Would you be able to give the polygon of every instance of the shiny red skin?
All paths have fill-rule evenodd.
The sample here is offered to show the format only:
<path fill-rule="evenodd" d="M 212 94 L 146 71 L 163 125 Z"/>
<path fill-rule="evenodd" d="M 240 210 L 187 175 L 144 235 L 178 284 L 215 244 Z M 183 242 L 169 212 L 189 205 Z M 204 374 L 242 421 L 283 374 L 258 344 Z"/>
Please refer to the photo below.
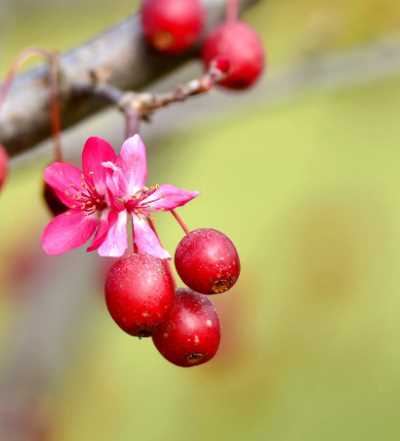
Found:
<path fill-rule="evenodd" d="M 213 61 L 222 57 L 228 60 L 230 68 L 226 78 L 218 84 L 227 88 L 240 90 L 248 88 L 256 83 L 263 71 L 265 62 L 265 57 L 262 43 L 258 35 L 250 26 L 243 22 L 239 21 L 225 23 L 220 26 L 211 33 L 204 42 L 202 56 L 205 67 L 208 68 Z"/>
<path fill-rule="evenodd" d="M 153 334 L 153 341 L 157 349 L 167 360 L 176 365 L 182 367 L 191 367 L 205 363 L 214 357 L 218 349 L 220 341 L 220 326 L 219 319 L 214 306 L 208 298 L 202 294 L 196 293 L 188 289 L 177 289 L 175 300 L 167 320 L 159 326 Z"/>
<path fill-rule="evenodd" d="M 150 336 L 156 327 L 165 320 L 175 298 L 175 286 L 170 272 L 164 261 L 146 254 L 133 254 L 114 263 L 108 273 L 105 284 L 105 295 L 107 307 L 112 317 L 122 330 L 131 335 L 141 337 Z"/>
<path fill-rule="evenodd" d="M 0 191 L 7 177 L 8 171 L 8 155 L 4 147 L 0 144 Z"/>
<path fill-rule="evenodd" d="M 197 40 L 202 30 L 205 19 L 205 11 L 200 0 L 143 0 L 141 11 L 142 26 L 145 37 L 154 48 L 163 53 L 170 54 L 178 54 L 182 53 L 192 46 Z"/>
<path fill-rule="evenodd" d="M 48 209 L 53 216 L 56 216 L 63 213 L 69 209 L 66 205 L 63 204 L 54 191 L 48 184 L 44 183 L 43 188 L 43 197 L 46 205 Z"/>
<path fill-rule="evenodd" d="M 177 248 L 175 254 L 175 265 L 178 273 L 184 283 L 190 288 L 197 292 L 204 294 L 217 294 L 225 292 L 235 284 L 240 274 L 240 261 L 236 248 L 230 239 L 222 233 L 213 229 L 198 229 L 191 232 L 182 239 Z"/>

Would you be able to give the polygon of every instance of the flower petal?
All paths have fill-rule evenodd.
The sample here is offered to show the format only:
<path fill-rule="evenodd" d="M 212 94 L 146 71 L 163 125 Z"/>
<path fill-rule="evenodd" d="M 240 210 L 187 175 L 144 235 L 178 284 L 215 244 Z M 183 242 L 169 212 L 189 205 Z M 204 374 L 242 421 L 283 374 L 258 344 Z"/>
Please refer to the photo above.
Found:
<path fill-rule="evenodd" d="M 155 257 L 162 259 L 167 259 L 171 257 L 169 253 L 162 247 L 159 240 L 157 236 L 145 218 L 140 218 L 134 215 L 133 218 L 134 240 L 136 246 L 139 253 L 144 254 L 149 254 Z"/>
<path fill-rule="evenodd" d="M 90 137 L 85 143 L 82 154 L 82 165 L 86 181 L 90 184 L 95 187 L 99 194 L 104 195 L 105 191 L 105 181 L 106 171 L 102 164 L 104 162 L 110 161 L 115 163 L 117 156 L 112 147 L 107 141 L 99 137 Z"/>
<path fill-rule="evenodd" d="M 115 198 L 122 198 L 127 195 L 129 195 L 128 190 L 128 183 L 125 175 L 122 169 L 111 161 L 101 163 L 105 169 L 106 167 L 106 177 L 105 179 L 107 188 L 111 194 Z"/>
<path fill-rule="evenodd" d="M 111 211 L 108 220 L 108 231 L 107 235 L 102 243 L 98 249 L 98 255 L 105 257 L 120 257 L 124 254 L 126 250 L 128 245 L 127 236 L 127 213 L 125 210 L 118 213 Z"/>
<path fill-rule="evenodd" d="M 98 249 L 105 239 L 107 235 L 109 228 L 109 223 L 108 219 L 109 213 L 110 212 L 107 208 L 107 210 L 103 210 L 103 211 L 99 220 L 98 227 L 93 240 L 92 244 L 87 248 L 87 252 L 91 252 L 97 249 Z"/>
<path fill-rule="evenodd" d="M 71 250 L 79 247 L 89 240 L 96 228 L 98 221 L 94 215 L 88 216 L 80 211 L 70 210 L 56 217 L 46 226 L 41 238 L 42 247 L 46 254 L 51 255 L 59 255 Z"/>
<path fill-rule="evenodd" d="M 47 166 L 44 172 L 44 181 L 53 189 L 60 200 L 70 208 L 74 208 L 76 201 L 74 197 L 80 190 L 83 179 L 83 174 L 80 169 L 70 164 L 62 162 L 54 162 Z"/>
<path fill-rule="evenodd" d="M 189 191 L 175 187 L 175 186 L 167 184 L 163 184 L 165 185 L 160 185 L 158 189 L 154 191 L 151 195 L 144 199 L 140 202 L 139 206 L 146 209 L 158 211 L 169 210 L 174 209 L 185 204 L 194 198 L 198 196 L 199 193 L 195 191 Z"/>
<path fill-rule="evenodd" d="M 147 169 L 146 148 L 140 136 L 136 134 L 125 141 L 122 145 L 120 155 L 117 161 L 117 163 L 122 169 L 127 180 L 127 186 L 128 195 L 132 195 L 144 186 L 147 178 Z"/>

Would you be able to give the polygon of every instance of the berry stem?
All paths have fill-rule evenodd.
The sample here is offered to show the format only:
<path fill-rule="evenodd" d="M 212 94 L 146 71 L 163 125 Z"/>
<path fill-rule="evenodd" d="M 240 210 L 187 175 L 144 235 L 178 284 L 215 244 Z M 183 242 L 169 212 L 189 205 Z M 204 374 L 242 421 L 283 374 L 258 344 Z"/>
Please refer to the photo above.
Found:
<path fill-rule="evenodd" d="M 12 63 L 0 88 L 0 110 L 11 88 L 12 84 L 19 69 L 30 59 L 37 56 L 45 59 L 49 65 L 50 117 L 52 127 L 53 147 L 54 160 L 58 161 L 62 161 L 62 154 L 60 138 L 61 127 L 60 110 L 59 76 L 60 72 L 59 65 L 59 58 L 57 53 L 45 50 L 45 49 L 34 47 L 29 47 L 21 52 Z"/>
<path fill-rule="evenodd" d="M 41 51 L 35 48 L 27 48 L 21 52 L 14 60 L 10 67 L 0 88 L 0 107 L 2 106 L 18 71 L 23 65 L 27 61 L 34 56 L 41 56 L 43 55 Z"/>
<path fill-rule="evenodd" d="M 154 219 L 153 219 L 150 217 L 147 218 L 149 224 L 151 228 L 154 232 L 160 242 L 161 246 L 163 246 L 160 239 L 159 235 L 157 231 Z"/>
<path fill-rule="evenodd" d="M 238 0 L 227 0 L 226 17 L 226 22 L 233 22 L 237 21 L 239 13 L 239 4 Z"/>
<path fill-rule="evenodd" d="M 60 97 L 59 82 L 60 76 L 59 55 L 55 52 L 49 55 L 50 83 L 50 117 L 52 126 L 53 148 L 54 161 L 63 161 L 63 157 L 61 145 L 61 120 Z"/>
<path fill-rule="evenodd" d="M 127 223 L 128 233 L 128 241 L 127 256 L 134 254 L 137 251 L 135 242 L 134 237 L 133 223 L 132 216 L 128 215 Z"/>
<path fill-rule="evenodd" d="M 173 209 L 169 211 L 171 212 L 171 213 L 182 229 L 187 236 L 190 232 L 190 230 L 186 224 L 181 216 Z"/>
<path fill-rule="evenodd" d="M 150 226 L 156 235 L 162 247 L 164 247 L 163 246 L 156 228 L 155 221 L 150 217 L 147 218 L 147 219 Z M 169 259 L 166 259 L 166 266 L 171 276 L 172 280 L 174 280 L 174 284 L 175 282 L 171 266 Z"/>

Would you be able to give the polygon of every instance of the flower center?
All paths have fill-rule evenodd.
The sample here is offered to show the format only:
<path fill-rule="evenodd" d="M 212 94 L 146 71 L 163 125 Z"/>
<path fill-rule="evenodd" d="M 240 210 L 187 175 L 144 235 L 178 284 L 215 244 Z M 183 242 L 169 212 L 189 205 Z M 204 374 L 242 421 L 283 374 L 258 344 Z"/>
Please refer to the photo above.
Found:
<path fill-rule="evenodd" d="M 105 209 L 107 205 L 104 196 L 100 195 L 95 188 L 89 185 L 83 180 L 80 187 L 73 185 L 70 186 L 65 192 L 66 195 L 73 198 L 77 202 L 71 207 L 74 209 L 79 209 L 84 212 L 88 214 L 92 214 Z"/>
<path fill-rule="evenodd" d="M 125 202 L 125 207 L 127 210 L 129 212 L 137 214 L 146 214 L 146 210 L 150 202 L 144 201 L 148 198 L 160 187 L 157 183 L 149 188 L 145 187 L 136 193 L 129 199 Z"/>

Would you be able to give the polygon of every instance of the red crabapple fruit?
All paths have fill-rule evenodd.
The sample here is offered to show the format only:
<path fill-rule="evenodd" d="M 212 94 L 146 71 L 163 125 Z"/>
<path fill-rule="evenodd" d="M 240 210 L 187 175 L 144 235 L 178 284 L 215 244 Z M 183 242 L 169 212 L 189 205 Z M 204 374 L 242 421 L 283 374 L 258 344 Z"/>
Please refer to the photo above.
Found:
<path fill-rule="evenodd" d="M 213 229 L 198 229 L 191 232 L 184 237 L 178 245 L 175 254 L 175 265 L 178 273 L 184 283 L 190 288 L 197 292 L 204 294 L 215 294 L 222 293 L 230 289 L 236 282 L 240 273 L 240 261 L 236 248 L 230 239 L 222 233 Z"/>
<path fill-rule="evenodd" d="M 227 75 L 220 83 L 223 86 L 230 89 L 245 89 L 253 85 L 259 78 L 264 68 L 265 57 L 262 43 L 257 33 L 246 23 L 239 21 L 228 22 L 220 26 L 211 33 L 204 42 L 202 56 L 206 68 L 209 68 L 210 64 L 222 57 L 229 62 L 229 71 Z"/>
<path fill-rule="evenodd" d="M 180 54 L 192 46 L 198 38 L 202 30 L 205 17 L 205 12 L 201 0 L 143 0 L 142 4 L 141 15 L 143 31 L 146 38 L 154 48 L 163 53 L 170 54 Z"/>
<path fill-rule="evenodd" d="M 165 320 L 175 298 L 175 288 L 173 279 L 165 261 L 146 254 L 133 254 L 128 257 L 120 259 L 112 265 L 105 282 L 105 292 L 107 308 L 115 322 L 128 334 L 141 337 L 150 336 L 156 327 Z"/>
<path fill-rule="evenodd" d="M 167 319 L 157 328 L 153 334 L 153 342 L 160 353 L 168 360 L 175 365 L 183 367 L 189 367 L 202 364 L 212 359 L 218 349 L 220 341 L 220 328 L 219 319 L 214 307 L 210 300 L 206 296 L 194 292 L 188 289 L 177 289 L 175 300 Z"/>

